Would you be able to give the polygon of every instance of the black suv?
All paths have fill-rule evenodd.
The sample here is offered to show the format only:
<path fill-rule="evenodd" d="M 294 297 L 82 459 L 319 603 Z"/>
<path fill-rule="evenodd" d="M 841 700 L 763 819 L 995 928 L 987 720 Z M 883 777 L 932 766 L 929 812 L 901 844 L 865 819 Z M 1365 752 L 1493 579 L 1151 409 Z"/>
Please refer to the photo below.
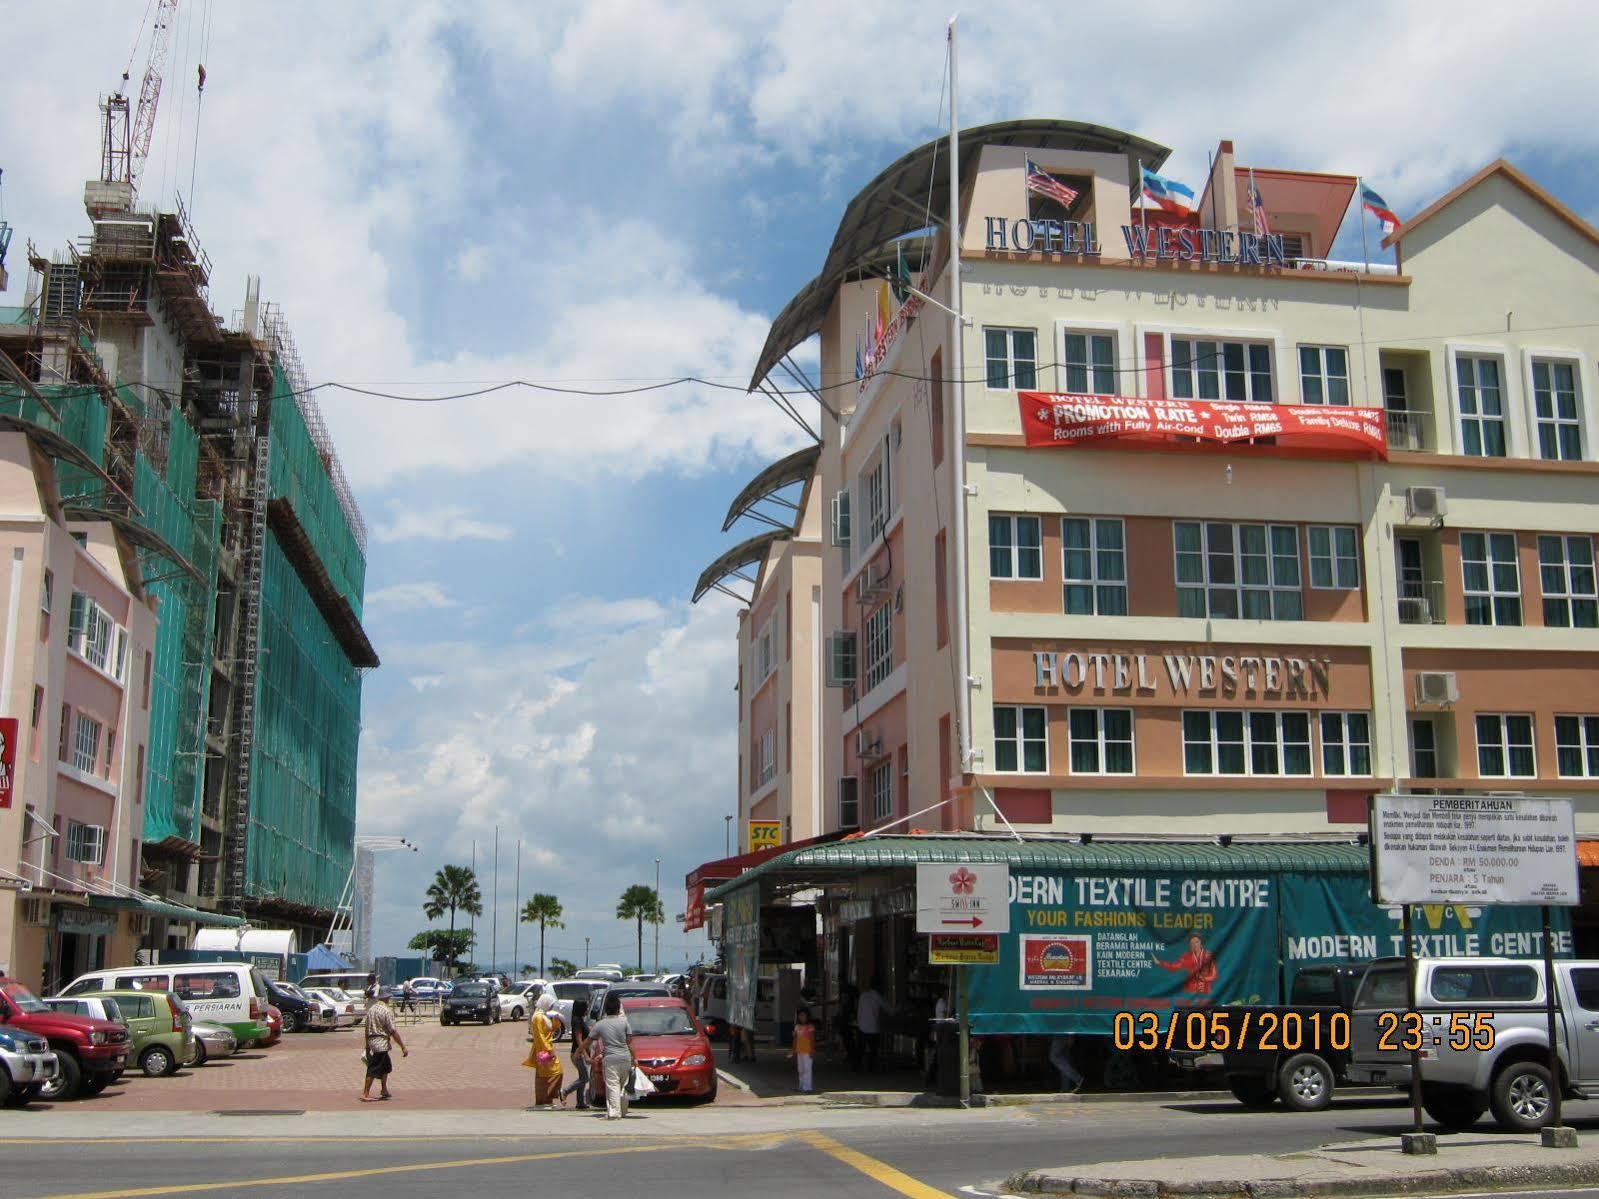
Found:
<path fill-rule="evenodd" d="M 444 998 L 441 1008 L 440 1021 L 442 1025 L 456 1024 L 470 1020 L 490 1024 L 500 1021 L 497 989 L 490 984 L 482 982 L 464 982 L 456 985 L 451 993 Z"/>

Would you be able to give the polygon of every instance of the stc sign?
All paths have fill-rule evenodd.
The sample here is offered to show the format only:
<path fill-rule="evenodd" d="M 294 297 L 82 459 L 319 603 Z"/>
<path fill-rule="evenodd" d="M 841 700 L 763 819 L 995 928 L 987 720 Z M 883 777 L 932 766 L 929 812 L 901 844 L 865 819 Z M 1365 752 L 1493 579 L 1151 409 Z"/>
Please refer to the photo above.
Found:
<path fill-rule="evenodd" d="M 1287 266 L 1284 238 L 1281 234 L 1258 235 L 1252 232 L 1158 226 L 1151 230 L 1139 225 L 1124 225 L 1120 228 L 1129 259 L 1145 261 L 1198 261 L 1240 265 Z M 992 251 L 1099 257 L 1103 252 L 1094 223 L 1044 219 L 1011 219 L 989 216 L 985 218 L 985 249 Z"/>
<path fill-rule="evenodd" d="M 1119 652 L 1034 651 L 1035 686 L 1039 689 L 1063 688 L 1074 694 L 1089 688 L 1095 693 L 1135 693 L 1145 697 L 1181 700 L 1195 694 L 1251 698 L 1328 700 L 1331 692 L 1331 659 L 1276 654 L 1207 654 Z"/>

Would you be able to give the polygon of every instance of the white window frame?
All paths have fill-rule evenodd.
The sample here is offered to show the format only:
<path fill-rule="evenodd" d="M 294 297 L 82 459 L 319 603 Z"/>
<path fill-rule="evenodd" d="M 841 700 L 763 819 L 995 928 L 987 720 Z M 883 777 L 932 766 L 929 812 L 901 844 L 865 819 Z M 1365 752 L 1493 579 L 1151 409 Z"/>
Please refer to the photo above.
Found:
<path fill-rule="evenodd" d="M 1541 595 L 1543 603 L 1543 622 L 1546 627 L 1577 628 L 1599 628 L 1599 547 L 1591 534 L 1539 534 L 1537 538 Z M 1587 545 L 1588 563 L 1573 565 L 1571 550 L 1573 543 Z M 1549 605 L 1553 602 L 1563 607 L 1565 619 L 1551 622 Z M 1576 604 L 1587 603 L 1589 619 L 1582 623 L 1576 622 Z M 1558 546 L 1559 560 L 1545 558 L 1545 548 L 1551 544 Z M 1558 570 L 1559 587 L 1551 588 L 1549 574 Z"/>
<path fill-rule="evenodd" d="M 1599 716 L 1589 714 L 1557 713 L 1554 718 L 1557 776 L 1564 778 L 1586 778 L 1599 777 Z M 1561 761 L 1561 752 L 1565 749 L 1574 749 L 1580 756 L 1582 768 L 1577 774 L 1566 771 Z M 1575 721 L 1576 741 L 1562 740 L 1562 721 Z"/>
<path fill-rule="evenodd" d="M 1183 709 L 1181 732 L 1184 774 L 1190 777 L 1249 777 L 1306 778 L 1315 776 L 1315 752 L 1311 724 L 1312 712 L 1299 709 L 1278 710 L 1224 708 L 1220 709 Z M 1227 746 L 1242 745 L 1243 773 L 1219 771 L 1221 740 L 1218 735 L 1217 716 L 1234 714 L 1241 716 L 1241 742 L 1226 741 Z M 1212 767 L 1210 771 L 1190 771 L 1187 752 L 1191 743 L 1188 733 L 1188 719 L 1191 715 L 1205 717 L 1208 725 L 1208 746 Z M 1305 719 L 1305 741 L 1291 743 L 1296 746 L 1303 745 L 1307 759 L 1307 770 L 1290 772 L 1285 769 L 1288 744 L 1284 734 L 1284 716 L 1296 716 Z M 1278 769 L 1274 771 L 1258 771 L 1254 769 L 1255 749 L 1265 745 L 1255 736 L 1254 717 L 1272 717 L 1274 739 L 1270 744 L 1276 754 Z"/>
<path fill-rule="evenodd" d="M 1174 578 L 1180 614 L 1183 592 L 1198 590 L 1204 594 L 1205 619 L 1284 620 L 1304 620 L 1304 571 L 1300 554 L 1299 526 L 1293 524 L 1202 520 L 1174 520 L 1171 525 L 1174 560 Z M 1252 527 L 1265 530 L 1266 543 L 1267 583 L 1244 583 L 1243 529 Z M 1209 531 L 1213 526 L 1230 529 L 1230 553 L 1234 577 L 1233 582 L 1217 581 L 1212 577 L 1212 551 L 1209 547 Z M 1189 525 L 1198 527 L 1200 535 L 1201 582 L 1183 581 L 1180 567 L 1181 555 L 1196 552 L 1179 549 L 1177 529 Z M 1273 532 L 1279 528 L 1293 531 L 1295 548 L 1293 558 L 1298 581 L 1292 584 L 1278 581 L 1277 558 L 1273 545 Z M 1245 592 L 1265 592 L 1270 613 L 1266 616 L 1245 614 Z M 1232 616 L 1212 611 L 1211 593 L 1228 591 L 1234 595 L 1237 609 Z M 1299 615 L 1277 616 L 1277 595 L 1293 595 L 1298 602 Z"/>
<path fill-rule="evenodd" d="M 1321 742 L 1321 774 L 1325 777 L 1370 777 L 1372 773 L 1372 724 L 1371 713 L 1364 711 L 1321 711 L 1316 722 Z M 1352 751 L 1356 746 L 1364 746 L 1367 768 L 1364 772 L 1353 769 Z M 1364 722 L 1365 738 L 1356 737 L 1355 724 L 1356 720 Z M 1338 736 L 1334 739 L 1328 739 L 1328 724 L 1336 726 Z M 1334 752 L 1338 758 L 1336 764 L 1330 763 L 1329 758 Z"/>
<path fill-rule="evenodd" d="M 1074 707 L 1067 708 L 1068 770 L 1073 775 L 1128 776 L 1137 774 L 1136 737 L 1136 715 L 1132 708 Z M 1126 740 L 1107 737 L 1105 716 L 1110 713 L 1125 714 L 1128 722 Z M 1129 757 L 1129 765 L 1127 770 L 1112 770 L 1108 768 L 1108 749 L 1111 745 L 1126 746 Z M 1096 768 L 1092 770 L 1077 769 L 1075 750 L 1080 742 L 1093 746 Z M 1094 738 L 1077 738 L 1073 719 L 1080 714 L 1091 714 L 1094 718 Z"/>
<path fill-rule="evenodd" d="M 1584 418 L 1585 400 L 1582 359 L 1577 355 L 1532 351 L 1526 351 L 1526 393 L 1529 397 L 1528 412 L 1532 453 L 1540 459 L 1554 461 L 1580 461 L 1590 457 Z M 1559 450 L 1559 433 L 1562 428 L 1574 428 L 1577 440 L 1577 454 L 1570 458 L 1560 451 L 1552 457 L 1544 452 L 1542 434 L 1546 426 L 1552 429 Z M 1560 415 L 1556 398 L 1559 393 L 1554 385 L 1553 367 L 1565 367 L 1571 372 L 1573 415 L 1568 417 Z M 1549 368 L 1551 413 L 1546 419 L 1538 410 L 1539 389 L 1537 380 L 1539 367 Z"/>
<path fill-rule="evenodd" d="M 1300 378 L 1301 400 L 1304 404 L 1347 407 L 1352 405 L 1349 347 L 1340 345 L 1300 343 L 1297 356 Z M 1336 374 L 1332 368 L 1332 352 L 1343 355 L 1343 374 Z M 1315 357 L 1315 370 L 1307 370 L 1306 353 Z M 1342 389 L 1342 400 L 1334 399 L 1335 384 Z M 1319 394 L 1319 398 L 1312 398 L 1312 383 Z"/>
<path fill-rule="evenodd" d="M 1361 540 L 1359 527 L 1351 525 L 1311 525 L 1306 527 L 1306 554 L 1308 561 L 1308 585 L 1315 590 L 1355 590 L 1360 588 L 1360 568 Z M 1348 533 L 1354 541 L 1352 553 L 1346 555 L 1339 552 L 1338 537 L 1340 531 Z M 1330 582 L 1323 584 L 1315 581 L 1318 562 L 1325 563 Z M 1318 533 L 1326 535 L 1327 553 L 1319 554 L 1316 545 Z M 1341 569 L 1346 563 L 1353 574 L 1353 578 L 1346 582 L 1347 575 Z"/>
<path fill-rule="evenodd" d="M 1503 530 L 1462 530 L 1459 535 L 1463 599 L 1466 604 L 1466 623 L 1479 627 L 1521 627 L 1525 622 L 1525 610 L 1519 560 L 1519 542 L 1514 532 Z M 1484 558 L 1473 558 L 1469 561 L 1482 563 L 1487 577 L 1487 589 L 1472 588 L 1467 571 L 1468 560 L 1466 550 L 1468 538 L 1483 537 Z M 1496 567 L 1506 564 L 1493 553 L 1496 545 L 1509 538 L 1512 550 L 1508 563 L 1515 571 L 1515 591 L 1501 589 L 1498 585 Z M 1486 599 L 1491 619 L 1485 622 L 1471 621 L 1469 601 L 1474 598 Z M 1500 603 L 1514 598 L 1517 619 L 1510 621 L 1500 619 Z"/>
<path fill-rule="evenodd" d="M 1168 332 L 1166 336 L 1166 368 L 1169 397 L 1181 401 L 1277 402 L 1280 395 L 1274 340 L 1238 334 L 1199 334 L 1184 332 Z M 1237 373 L 1226 366 L 1227 349 L 1231 346 L 1241 347 L 1244 361 L 1241 375 L 1244 393 L 1242 397 L 1227 395 L 1229 376 Z M 1209 353 L 1200 353 L 1200 345 L 1215 345 L 1217 396 L 1200 395 L 1202 377 L 1210 372 L 1203 368 Z M 1187 344 L 1187 365 L 1180 370 L 1176 361 L 1175 347 L 1180 342 Z M 1266 371 L 1257 370 L 1251 360 L 1254 347 L 1265 352 Z M 1266 374 L 1268 395 L 1258 395 L 1258 375 Z M 1188 394 L 1178 387 L 1179 378 L 1184 379 Z"/>
<path fill-rule="evenodd" d="M 53 598 L 53 589 L 54 575 L 52 570 L 45 569 L 42 576 L 41 609 L 46 616 L 52 612 Z"/>
<path fill-rule="evenodd" d="M 764 784 L 770 781 L 776 775 L 775 730 L 768 730 L 761 735 L 759 747 L 760 752 L 759 773 L 759 783 Z"/>
<path fill-rule="evenodd" d="M 92 825 L 69 819 L 64 836 L 63 852 L 67 860 L 89 865 L 103 865 L 105 848 L 105 830 L 103 826 Z"/>
<path fill-rule="evenodd" d="M 1049 743 L 1049 709 L 1042 705 L 995 704 L 994 709 L 994 740 L 995 744 L 994 773 L 1014 774 L 1045 775 L 1049 773 L 1050 750 Z M 1037 770 L 1029 770 L 1026 765 L 1026 749 L 1029 744 L 1041 744 L 1043 749 L 1043 766 Z M 1042 737 L 1030 738 L 1026 735 L 1026 715 L 1029 711 L 1040 712 L 1043 723 Z M 998 714 L 1002 709 L 1015 713 L 1015 737 L 1001 737 Z M 1000 765 L 999 747 L 1002 742 L 1010 742 L 1014 747 L 1016 755 L 1016 767 L 1008 770 Z"/>
<path fill-rule="evenodd" d="M 97 773 L 102 735 L 104 727 L 101 722 L 81 711 L 74 712 L 74 722 L 71 763 L 75 769 L 90 775 Z"/>
<path fill-rule="evenodd" d="M 892 818 L 894 808 L 893 793 L 893 762 L 891 758 L 870 769 L 868 777 L 868 789 L 872 805 L 872 817 L 874 825 Z"/>
<path fill-rule="evenodd" d="M 1473 716 L 1472 726 L 1477 758 L 1478 778 L 1538 778 L 1537 763 L 1535 718 L 1529 713 L 1506 713 L 1478 712 Z M 1527 773 L 1511 773 L 1511 750 L 1523 747 L 1532 755 L 1532 770 Z M 1491 772 L 1484 770 L 1483 753 L 1485 748 L 1497 750 L 1503 756 L 1504 772 Z M 1527 741 L 1511 742 L 1510 720 L 1526 721 Z M 1498 737 L 1492 744 L 1485 743 L 1482 737 L 1482 723 L 1485 719 L 1496 722 Z"/>
<path fill-rule="evenodd" d="M 1118 517 L 1066 516 L 1061 518 L 1062 592 L 1063 612 L 1070 615 L 1127 615 L 1130 610 L 1130 588 L 1128 576 L 1128 552 L 1125 522 Z M 1089 572 L 1086 577 L 1073 576 L 1068 566 L 1069 549 L 1066 527 L 1073 520 L 1087 524 L 1089 535 L 1088 542 Z M 1088 587 L 1092 603 L 1090 612 L 1074 612 L 1067 602 L 1067 595 L 1072 587 Z M 1121 579 L 1101 578 L 1101 553 L 1121 555 Z M 1122 602 L 1120 612 L 1103 611 L 1101 601 L 1101 588 L 1120 590 Z M 1113 524 L 1120 530 L 1120 548 L 1101 546 L 1101 528 Z"/>
<path fill-rule="evenodd" d="M 1463 346 L 1448 346 L 1449 376 L 1452 386 L 1452 398 L 1458 451 L 1462 456 L 1485 457 L 1510 457 L 1516 455 L 1511 420 L 1511 401 L 1508 390 L 1508 377 L 1504 351 L 1495 349 Z M 1497 417 L 1482 414 L 1481 407 L 1479 375 L 1477 364 L 1486 361 L 1495 363 L 1498 371 L 1500 412 Z M 1474 454 L 1468 450 L 1465 434 L 1468 421 L 1478 423 L 1479 442 L 1486 444 L 1483 434 L 1488 423 L 1497 421 L 1501 430 L 1504 452 L 1498 455 L 1479 452 Z M 1465 384 L 1460 369 L 1462 359 L 1472 362 L 1472 386 L 1477 412 L 1467 414 L 1463 404 Z"/>
<path fill-rule="evenodd" d="M 1062 392 L 1076 394 L 1121 395 L 1119 383 L 1120 371 L 1118 330 L 1078 326 L 1062 326 L 1059 331 L 1058 381 Z M 1079 362 L 1074 361 L 1067 348 L 1070 338 L 1083 338 L 1084 358 Z M 1096 338 L 1109 346 L 1109 364 L 1096 363 L 1094 354 Z M 1084 387 L 1073 387 L 1072 376 L 1073 370 L 1082 370 Z M 1099 386 L 1103 382 L 1109 386 Z"/>
<path fill-rule="evenodd" d="M 866 666 L 864 689 L 868 692 L 886 680 L 893 671 L 892 603 L 883 602 L 866 617 L 864 641 Z"/>
<path fill-rule="evenodd" d="M 983 327 L 984 382 L 988 390 L 1012 392 L 1023 390 L 1037 390 L 1038 380 L 1038 344 L 1040 339 L 1036 328 L 993 325 Z M 989 333 L 1001 333 L 1005 335 L 1005 355 L 1004 362 L 1006 383 L 1001 386 L 994 386 L 992 365 L 996 360 L 989 352 Z M 1016 351 L 1016 334 L 1030 335 L 1033 340 L 1033 352 L 1030 359 L 1019 358 Z M 1029 362 L 1033 382 L 1023 387 L 1019 377 L 1018 366 L 1019 362 Z"/>
<path fill-rule="evenodd" d="M 1040 581 L 1044 576 L 1042 530 L 1042 518 L 1036 515 L 999 513 L 990 512 L 989 517 L 989 567 L 991 579 L 1026 581 Z M 1036 533 L 1035 545 L 1027 548 L 1035 550 L 1037 563 L 1037 574 L 1021 574 L 1021 549 L 1019 534 L 1021 522 L 1030 522 Z M 1009 556 L 1009 573 L 996 573 L 994 569 L 994 554 L 997 549 L 1003 549 Z M 1002 547 L 993 540 L 994 522 L 1003 522 L 1008 532 L 1008 542 Z"/>

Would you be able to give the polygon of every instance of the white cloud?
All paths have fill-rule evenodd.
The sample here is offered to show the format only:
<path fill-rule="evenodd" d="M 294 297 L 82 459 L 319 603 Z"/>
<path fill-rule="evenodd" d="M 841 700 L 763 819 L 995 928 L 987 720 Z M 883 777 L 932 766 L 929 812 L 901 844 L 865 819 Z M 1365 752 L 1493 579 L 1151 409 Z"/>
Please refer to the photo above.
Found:
<path fill-rule="evenodd" d="M 489 247 L 481 244 L 474 244 L 464 247 L 456 257 L 452 265 L 454 272 L 463 279 L 469 282 L 476 282 L 481 280 L 487 275 L 492 264 L 492 253 Z"/>
<path fill-rule="evenodd" d="M 512 538 L 514 531 L 509 524 L 480 520 L 469 508 L 450 504 L 427 509 L 394 504 L 391 508 L 391 520 L 375 527 L 374 534 L 379 542 L 441 541 L 452 542 L 471 540 L 506 541 Z"/>
<path fill-rule="evenodd" d="M 401 612 L 451 608 L 456 606 L 456 601 L 449 597 L 438 583 L 425 581 L 396 584 L 365 593 L 364 608 L 384 608 Z"/>
<path fill-rule="evenodd" d="M 572 598 L 559 603 L 544 619 L 545 624 L 556 629 L 602 630 L 618 628 L 662 620 L 666 613 L 662 606 L 653 599 L 637 598 L 609 601 L 587 598 Z"/>

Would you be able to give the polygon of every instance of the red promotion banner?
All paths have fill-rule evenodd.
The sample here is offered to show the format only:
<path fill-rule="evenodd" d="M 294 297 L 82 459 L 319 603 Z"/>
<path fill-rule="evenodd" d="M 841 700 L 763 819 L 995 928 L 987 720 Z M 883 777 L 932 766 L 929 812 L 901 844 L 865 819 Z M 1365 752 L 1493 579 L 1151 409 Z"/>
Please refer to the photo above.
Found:
<path fill-rule="evenodd" d="M 705 920 L 705 904 L 704 899 L 705 885 L 702 881 L 690 888 L 682 928 L 686 931 L 692 931 L 703 927 Z"/>
<path fill-rule="evenodd" d="M 1178 400 L 1024 391 L 1019 393 L 1020 414 L 1028 447 L 1071 445 L 1115 440 L 1163 444 L 1179 438 L 1227 444 L 1274 437 L 1281 446 L 1326 450 L 1387 459 L 1385 416 L 1379 408 L 1308 405 L 1291 405 L 1213 400 Z"/>
<path fill-rule="evenodd" d="M 12 803 L 19 723 L 18 718 L 0 718 L 0 809 L 10 808 Z"/>

